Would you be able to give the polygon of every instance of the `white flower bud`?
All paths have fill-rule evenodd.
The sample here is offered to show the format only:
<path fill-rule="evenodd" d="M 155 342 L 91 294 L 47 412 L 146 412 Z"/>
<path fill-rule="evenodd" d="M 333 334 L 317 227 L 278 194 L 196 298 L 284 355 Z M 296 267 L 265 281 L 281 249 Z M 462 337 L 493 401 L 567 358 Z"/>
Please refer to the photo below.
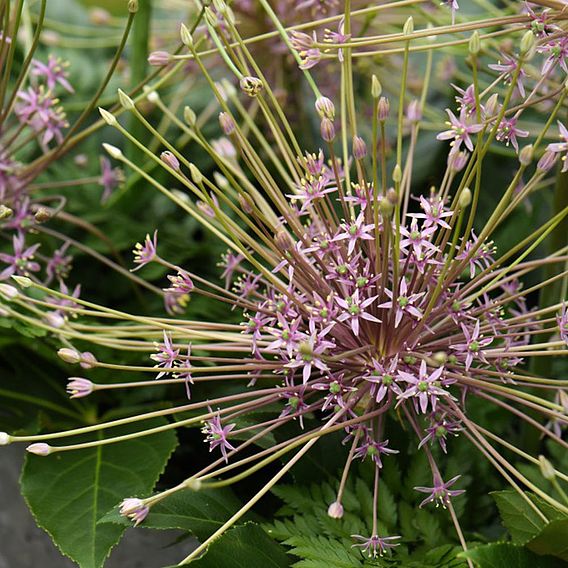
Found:
<path fill-rule="evenodd" d="M 118 160 L 122 158 L 124 156 L 123 155 L 122 151 L 118 148 L 107 143 L 103 143 L 102 145 L 105 151 L 113 158 Z"/>
<path fill-rule="evenodd" d="M 130 110 L 134 108 L 134 102 L 122 89 L 118 89 L 118 95 L 119 101 L 122 107 L 127 110 Z"/>
<path fill-rule="evenodd" d="M 98 109 L 101 116 L 106 123 L 108 125 L 112 126 L 116 126 L 117 124 L 117 120 L 115 116 L 113 114 L 106 110 L 101 107 L 98 108 Z"/>

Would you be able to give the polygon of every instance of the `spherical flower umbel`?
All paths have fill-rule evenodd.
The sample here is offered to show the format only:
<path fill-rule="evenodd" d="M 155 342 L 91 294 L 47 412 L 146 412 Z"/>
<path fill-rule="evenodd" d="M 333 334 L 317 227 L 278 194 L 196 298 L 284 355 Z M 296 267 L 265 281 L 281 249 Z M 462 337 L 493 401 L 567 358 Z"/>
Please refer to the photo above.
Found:
<path fill-rule="evenodd" d="M 234 73 L 245 93 L 235 93 L 262 115 L 262 120 L 234 112 L 210 75 L 206 76 L 223 112 L 219 120 L 236 148 L 229 162 L 211 144 L 202 142 L 219 171 L 184 172 L 187 161 L 180 150 L 169 148 L 181 167 L 178 173 L 148 150 L 155 162 L 188 191 L 183 200 L 172 194 L 172 200 L 217 235 L 230 250 L 223 258 L 220 283 L 208 281 L 157 256 L 156 234 L 135 247 L 135 264 L 159 263 L 170 271 L 168 296 L 193 294 L 216 299 L 241 319 L 214 321 L 131 315 L 90 303 L 82 315 L 81 340 L 105 344 L 97 319 L 113 315 L 112 347 L 146 355 L 145 371 L 172 385 L 192 383 L 192 404 L 167 409 L 167 414 L 186 413 L 161 429 L 200 424 L 213 463 L 197 466 L 188 479 L 206 489 L 237 482 L 269 464 L 278 470 L 230 522 L 235 522 L 327 434 L 343 433 L 345 477 L 356 459 L 364 461 L 375 475 L 368 536 L 353 535 L 358 548 L 371 557 L 391 552 L 400 536 L 381 536 L 379 497 L 383 473 L 406 447 L 400 443 L 406 436 L 425 457 L 434 485 L 415 489 L 428 495 L 422 503 L 436 502 L 446 506 L 458 535 L 464 536 L 450 499 L 463 491 L 452 488 L 457 476 L 444 483 L 446 458 L 459 443 L 475 449 L 518 487 L 532 484 L 506 453 L 512 450 L 520 460 L 530 456 L 501 437 L 496 425 L 483 423 L 471 409 L 476 401 L 507 410 L 553 442 L 563 444 L 555 429 L 566 421 L 563 383 L 533 374 L 523 365 L 534 357 L 566 355 L 566 310 L 559 299 L 536 310 L 529 309 L 521 283 L 529 274 L 531 294 L 545 286 L 533 276 L 546 264 L 564 266 L 567 251 L 561 248 L 544 261 L 534 259 L 536 249 L 568 213 L 565 209 L 503 251 L 493 241 L 511 214 L 536 190 L 543 191 L 545 171 L 512 157 L 502 174 L 511 176 L 504 188 L 483 177 L 486 155 L 495 144 L 512 144 L 521 136 L 525 110 L 538 102 L 527 83 L 524 104 L 510 103 L 525 59 L 519 57 L 500 106 L 473 81 L 473 90 L 464 90 L 459 110 L 448 110 L 449 129 L 437 135 L 447 153 L 428 176 L 428 187 L 413 177 L 417 149 L 415 135 L 429 115 L 444 116 L 442 109 L 411 109 L 411 132 L 404 120 L 405 96 L 396 101 L 401 129 L 393 132 L 387 105 L 373 96 L 373 122 L 367 130 L 357 116 L 349 79 L 341 82 L 341 109 L 311 84 L 318 111 L 312 116 L 317 144 L 306 144 L 285 121 L 287 106 L 279 107 L 268 82 Z M 346 62 L 345 74 L 351 69 L 347 49 L 356 52 L 358 43 L 329 44 L 328 58 Z M 306 69 L 305 50 L 318 48 L 317 39 L 305 34 L 294 37 L 302 68 Z M 485 225 L 474 218 L 484 191 L 496 199 Z M 543 153 L 548 126 L 528 134 L 535 159 Z M 140 499 L 122 511 L 138 523 L 146 516 L 148 503 Z M 327 513 L 334 519 L 343 514 L 342 481 Z M 214 398 L 202 383 L 227 384 L 230 392 Z M 568 512 L 567 507 L 543 491 L 537 495 L 549 505 Z M 219 534 L 202 542 L 187 560 L 197 558 Z M 247 46 L 228 28 L 226 37 L 247 54 Z M 160 176 L 148 177 L 163 194 L 170 195 Z M 565 145 L 550 145 L 549 153 L 567 153 Z M 423 134 L 435 145 L 436 136 L 428 127 Z M 269 125 L 269 143 L 260 131 L 265 122 Z M 67 451 L 71 446 L 50 446 L 50 452 Z M 197 50 L 190 53 L 208 74 Z M 415 41 L 407 24 L 405 42 Z M 399 82 L 408 85 L 407 65 Z M 560 104 L 547 119 L 552 124 Z M 68 294 L 53 292 L 54 297 L 68 298 Z M 142 383 L 146 387 L 158 383 L 152 379 Z"/>

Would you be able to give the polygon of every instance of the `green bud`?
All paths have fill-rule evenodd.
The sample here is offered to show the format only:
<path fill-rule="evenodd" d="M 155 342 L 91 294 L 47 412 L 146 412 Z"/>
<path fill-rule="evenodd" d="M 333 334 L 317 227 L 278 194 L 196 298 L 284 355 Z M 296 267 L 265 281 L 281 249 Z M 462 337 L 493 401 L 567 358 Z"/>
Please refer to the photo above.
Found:
<path fill-rule="evenodd" d="M 539 455 L 539 463 L 540 469 L 542 474 L 545 479 L 550 481 L 554 479 L 556 475 L 554 468 L 549 460 L 543 455 Z"/>
<path fill-rule="evenodd" d="M 129 110 L 133 109 L 135 106 L 133 101 L 122 89 L 118 89 L 118 93 L 119 101 L 121 105 L 124 109 Z"/>
<path fill-rule="evenodd" d="M 103 143 L 102 145 L 104 149 L 113 159 L 118 159 L 116 160 L 122 159 L 123 155 L 122 151 L 118 148 L 107 143 Z"/>
<path fill-rule="evenodd" d="M 111 126 L 116 126 L 117 124 L 117 120 L 115 116 L 113 114 L 106 110 L 101 107 L 98 108 L 98 109 L 101 116 L 106 123 L 107 124 Z"/>
<path fill-rule="evenodd" d="M 522 55 L 526 55 L 533 51 L 535 45 L 536 39 L 534 33 L 529 29 L 523 36 L 520 45 L 520 51 Z"/>
<path fill-rule="evenodd" d="M 194 183 L 198 185 L 202 184 L 203 180 L 203 177 L 199 169 L 192 163 L 190 163 L 189 168 L 191 177 Z"/>
<path fill-rule="evenodd" d="M 524 166 L 528 166 L 532 162 L 533 156 L 533 145 L 529 144 L 521 149 L 519 156 L 519 162 Z"/>
<path fill-rule="evenodd" d="M 192 126 L 195 124 L 196 120 L 196 114 L 189 106 L 185 106 L 183 111 L 183 115 L 184 119 L 187 124 Z"/>
<path fill-rule="evenodd" d="M 137 12 L 139 7 L 138 0 L 129 0 L 128 5 L 128 11 L 133 14 Z"/>
<path fill-rule="evenodd" d="M 467 208 L 471 203 L 472 199 L 472 193 L 470 189 L 466 187 L 462 190 L 462 191 L 459 197 L 459 201 L 458 202 L 461 209 Z"/>
<path fill-rule="evenodd" d="M 372 75 L 372 80 L 371 91 L 373 98 L 377 99 L 381 96 L 382 92 L 382 86 L 379 80 L 376 75 Z"/>
<path fill-rule="evenodd" d="M 403 30 L 404 35 L 411 35 L 414 31 L 414 23 L 413 18 L 411 15 L 406 21 L 404 25 Z"/>
<path fill-rule="evenodd" d="M 193 39 L 191 34 L 189 30 L 186 25 L 182 22 L 180 29 L 180 36 L 182 43 L 188 47 L 191 47 L 193 44 Z"/>
<path fill-rule="evenodd" d="M 480 51 L 481 48 L 480 43 L 480 37 L 479 33 L 476 29 L 471 36 L 469 42 L 469 52 L 473 55 L 477 55 Z"/>
<path fill-rule="evenodd" d="M 1 204 L 0 207 L 0 220 L 3 220 L 9 218 L 13 215 L 13 210 L 5 205 Z"/>
<path fill-rule="evenodd" d="M 396 164 L 396 165 L 393 171 L 392 178 L 395 183 L 400 183 L 402 179 L 402 172 L 401 168 L 399 164 Z"/>

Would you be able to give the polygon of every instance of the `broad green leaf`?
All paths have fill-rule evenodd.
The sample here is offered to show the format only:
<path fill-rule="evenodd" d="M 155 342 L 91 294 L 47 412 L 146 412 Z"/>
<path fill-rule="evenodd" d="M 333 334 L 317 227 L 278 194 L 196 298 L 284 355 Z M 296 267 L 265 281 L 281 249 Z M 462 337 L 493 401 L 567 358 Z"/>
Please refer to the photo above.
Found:
<path fill-rule="evenodd" d="M 22 492 L 39 526 L 48 532 L 60 550 L 84 568 L 98 568 L 102 566 L 112 547 L 117 543 L 126 527 L 112 524 L 98 525 L 98 520 L 110 509 L 124 498 L 149 495 L 176 445 L 176 437 L 172 430 L 161 433 L 124 442 L 80 450 L 60 453 L 45 457 L 27 455 L 21 480 Z M 100 438 L 125 434 L 133 430 L 117 428 L 99 434 Z M 165 424 L 165 420 L 154 420 L 144 424 L 149 428 Z M 74 438 L 73 442 L 84 441 Z"/>
<path fill-rule="evenodd" d="M 482 546 L 460 553 L 459 557 L 471 559 L 477 567 L 482 568 L 561 568 L 565 566 L 564 562 L 556 558 L 549 556 L 540 556 L 523 547 L 508 543 L 496 543 Z"/>
<path fill-rule="evenodd" d="M 231 490 L 224 488 L 222 489 L 196 491 L 186 490 L 174 493 L 153 507 L 141 527 L 156 529 L 182 529 L 190 532 L 202 540 L 206 538 L 216 530 L 236 512 L 242 505 Z M 116 507 L 100 520 L 100 524 L 114 523 L 126 526 L 132 525 L 128 520 L 118 514 L 118 508 Z"/>
<path fill-rule="evenodd" d="M 247 524 L 233 528 L 211 544 L 206 554 L 200 559 L 190 565 L 196 568 L 284 568 L 290 566 L 290 561 L 283 548 L 268 536 L 261 527 L 252 523 Z"/>
<path fill-rule="evenodd" d="M 512 539 L 515 544 L 524 544 L 542 531 L 546 523 L 526 501 L 515 490 L 506 490 L 508 491 L 493 492 L 492 495 L 496 502 L 504 525 L 510 532 Z M 562 513 L 548 505 L 534 495 L 527 493 L 527 496 L 543 513 L 550 520 L 562 518 Z"/>
<path fill-rule="evenodd" d="M 543 530 L 534 538 L 526 544 L 526 547 L 539 554 L 556 556 L 568 562 L 568 518 L 561 520 L 555 520 L 545 526 Z"/>

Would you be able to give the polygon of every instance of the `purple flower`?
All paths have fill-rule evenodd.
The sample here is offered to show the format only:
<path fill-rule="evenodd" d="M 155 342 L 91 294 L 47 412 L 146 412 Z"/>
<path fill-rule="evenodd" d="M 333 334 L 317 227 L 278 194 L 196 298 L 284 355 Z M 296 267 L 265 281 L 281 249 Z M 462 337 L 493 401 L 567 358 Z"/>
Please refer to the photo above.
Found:
<path fill-rule="evenodd" d="M 134 527 L 139 524 L 145 519 L 149 512 L 149 507 L 144 500 L 136 498 L 127 498 L 122 501 L 119 508 L 120 514 L 134 521 Z"/>
<path fill-rule="evenodd" d="M 561 69 L 566 73 L 568 73 L 568 66 L 566 60 L 568 57 L 568 38 L 564 36 L 556 39 L 551 40 L 538 48 L 538 51 L 548 56 L 545 61 L 541 72 L 544 75 L 548 74 L 551 70 L 555 69 L 556 65 L 560 65 Z"/>
<path fill-rule="evenodd" d="M 47 87 L 52 92 L 58 83 L 66 90 L 72 94 L 74 90 L 67 79 L 68 73 L 65 69 L 69 64 L 50 54 L 47 63 L 44 63 L 37 60 L 32 60 L 32 67 L 31 74 L 36 77 L 40 77 L 45 79 Z"/>
<path fill-rule="evenodd" d="M 52 256 L 46 265 L 46 269 L 47 279 L 46 283 L 50 283 L 54 278 L 65 279 L 69 274 L 73 257 L 65 254 L 71 243 L 65 242 L 59 249 L 55 250 Z"/>
<path fill-rule="evenodd" d="M 396 356 L 386 364 L 382 364 L 373 359 L 371 362 L 373 368 L 369 372 L 365 374 L 363 378 L 374 385 L 378 385 L 378 387 L 373 387 L 372 392 L 377 403 L 383 402 L 382 401 L 390 390 L 396 395 L 403 394 L 396 381 L 397 377 L 398 357 Z"/>
<path fill-rule="evenodd" d="M 560 138 L 564 141 L 559 143 L 552 143 L 547 146 L 547 151 L 555 154 L 560 153 L 568 153 L 568 129 L 558 120 L 558 125 L 560 133 Z M 568 165 L 567 156 L 566 154 L 561 158 L 563 165 L 562 172 L 568 171 Z"/>
<path fill-rule="evenodd" d="M 474 123 L 472 117 L 468 116 L 466 110 L 462 108 L 458 119 L 450 109 L 445 109 L 450 119 L 446 124 L 451 128 L 436 135 L 438 140 L 451 140 L 452 152 L 457 152 L 460 148 L 463 142 L 468 149 L 472 152 L 474 148 L 470 135 L 480 132 L 484 125 Z"/>
<path fill-rule="evenodd" d="M 238 267 L 244 258 L 243 254 L 235 254 L 231 252 L 227 252 L 222 258 L 222 262 L 218 265 L 225 269 L 221 275 L 221 277 L 225 279 L 225 287 L 228 289 L 230 286 L 233 276 L 234 272 Z"/>
<path fill-rule="evenodd" d="M 500 73 L 500 77 L 504 82 L 506 84 L 511 84 L 512 81 L 519 65 L 518 58 L 505 54 L 501 54 L 502 59 L 496 64 L 489 64 L 488 67 Z M 525 98 L 525 91 L 523 83 L 523 78 L 526 77 L 526 73 L 521 67 L 515 86 L 521 97 Z"/>
<path fill-rule="evenodd" d="M 361 541 L 361 543 L 357 543 L 351 546 L 353 547 L 360 547 L 362 551 L 368 554 L 368 557 L 377 557 L 377 555 L 383 556 L 388 549 L 398 546 L 399 544 L 392 541 L 399 540 L 401 536 L 380 537 L 377 535 L 373 535 L 370 537 L 365 537 L 355 534 L 350 537 Z"/>
<path fill-rule="evenodd" d="M 400 248 L 406 251 L 407 247 L 411 246 L 413 250 L 415 257 L 419 259 L 423 258 L 423 251 L 435 252 L 438 250 L 436 246 L 430 242 L 430 238 L 436 231 L 436 227 L 423 226 L 420 230 L 418 227 L 417 218 L 412 218 L 410 229 L 400 226 L 400 232 L 405 238 L 400 241 Z"/>
<path fill-rule="evenodd" d="M 453 216 L 453 211 L 445 210 L 443 201 L 435 197 L 427 200 L 424 196 L 420 196 L 420 205 L 424 213 L 415 213 L 409 214 L 409 217 L 421 218 L 425 220 L 424 223 L 424 227 L 439 226 L 449 229 L 452 227 L 443 219 Z"/>
<path fill-rule="evenodd" d="M 102 203 L 106 202 L 114 191 L 124 179 L 123 173 L 120 168 L 112 168 L 110 160 L 102 155 L 100 161 L 101 171 L 101 175 L 99 179 L 99 183 L 103 188 L 103 192 L 101 198 Z"/>
<path fill-rule="evenodd" d="M 134 263 L 139 265 L 131 271 L 135 271 L 156 259 L 157 241 L 157 230 L 155 230 L 152 239 L 149 234 L 147 234 L 143 244 L 137 242 L 133 250 L 134 258 Z"/>
<path fill-rule="evenodd" d="M 93 392 L 93 384 L 90 380 L 83 378 L 77 377 L 73 377 L 68 380 L 68 383 L 66 389 L 71 398 L 79 398 L 87 396 Z"/>
<path fill-rule="evenodd" d="M 377 468 L 382 468 L 381 454 L 398 454 L 399 451 L 387 447 L 389 443 L 388 439 L 381 442 L 376 440 L 368 434 L 367 434 L 364 442 L 357 449 L 354 454 L 354 457 L 364 459 L 370 456 Z"/>
<path fill-rule="evenodd" d="M 462 323 L 461 326 L 465 339 L 465 343 L 453 345 L 450 345 L 450 348 L 465 356 L 465 366 L 467 372 L 472 364 L 474 358 L 480 358 L 482 361 L 487 362 L 483 354 L 482 349 L 493 342 L 493 338 L 484 338 L 480 334 L 480 323 L 477 319 L 473 330 L 471 334 L 466 325 Z"/>
<path fill-rule="evenodd" d="M 525 130 L 517 129 L 517 118 L 513 117 L 509 119 L 503 117 L 497 129 L 496 140 L 503 142 L 507 145 L 511 144 L 518 153 L 519 147 L 517 137 L 524 138 L 529 137 L 529 132 Z"/>
<path fill-rule="evenodd" d="M 412 374 L 405 371 L 398 371 L 399 378 L 404 381 L 409 385 L 403 393 L 398 396 L 399 403 L 408 398 L 417 398 L 421 412 L 426 413 L 429 403 L 434 412 L 437 404 L 438 397 L 447 397 L 451 395 L 441 387 L 441 378 L 444 371 L 444 367 L 439 367 L 429 374 L 426 362 L 422 359 L 418 376 Z"/>
<path fill-rule="evenodd" d="M 424 493 L 429 493 L 431 494 L 420 503 L 420 507 L 422 507 L 426 504 L 435 502 L 437 506 L 442 505 L 445 509 L 449 503 L 451 498 L 465 493 L 465 490 L 449 490 L 448 488 L 452 486 L 461 476 L 460 475 L 456 476 L 444 483 L 439 474 L 435 474 L 433 479 L 434 487 L 414 487 L 415 490 Z"/>
<path fill-rule="evenodd" d="M 338 241 L 348 239 L 348 255 L 352 255 L 358 240 L 372 240 L 374 239 L 373 235 L 369 234 L 374 228 L 374 223 L 366 224 L 364 222 L 364 214 L 362 211 L 355 220 L 353 220 L 349 223 L 344 222 L 341 226 L 342 232 L 340 232 L 334 237 L 333 241 Z"/>
<path fill-rule="evenodd" d="M 34 254 L 41 244 L 36 244 L 29 247 L 25 246 L 25 238 L 23 233 L 19 233 L 13 236 L 12 240 L 13 246 L 13 254 L 0 253 L 0 261 L 9 265 L 0 272 L 0 280 L 5 280 L 9 278 L 13 275 L 19 275 L 28 276 L 30 272 L 39 272 L 40 266 L 37 262 L 33 261 Z"/>
<path fill-rule="evenodd" d="M 384 290 L 385 294 L 390 298 L 390 300 L 379 305 L 378 308 L 382 308 L 395 309 L 395 329 L 399 326 L 404 314 L 411 315 L 417 319 L 421 319 L 422 313 L 419 309 L 415 307 L 414 303 L 424 296 L 425 292 L 408 295 L 408 286 L 405 279 L 401 278 L 399 286 L 399 292 L 395 301 L 393 293 L 387 289 Z"/>
<path fill-rule="evenodd" d="M 158 362 L 155 368 L 160 368 L 170 370 L 174 368 L 179 356 L 179 349 L 174 349 L 170 335 L 164 331 L 163 334 L 164 343 L 161 345 L 156 345 L 157 353 L 150 355 L 151 360 Z M 160 371 L 156 378 L 158 379 L 165 375 L 168 371 Z"/>
<path fill-rule="evenodd" d="M 467 116 L 473 115 L 477 111 L 476 104 L 476 100 L 474 86 L 473 84 L 468 86 L 465 90 L 453 84 L 451 85 L 459 94 L 454 98 L 458 104 L 458 110 L 460 111 L 464 110 Z"/>
<path fill-rule="evenodd" d="M 207 434 L 205 441 L 210 443 L 210 452 L 219 447 L 226 462 L 228 462 L 227 450 L 236 450 L 227 439 L 229 433 L 235 428 L 236 424 L 230 424 L 224 427 L 222 425 L 220 415 L 218 414 L 207 422 L 203 429 L 203 433 Z"/>
<path fill-rule="evenodd" d="M 420 448 L 426 444 L 427 442 L 437 440 L 444 453 L 447 453 L 446 436 L 450 434 L 457 436 L 462 429 L 460 422 L 447 420 L 445 414 L 434 413 L 431 418 L 431 426 L 425 429 L 426 435 L 421 440 L 418 447 Z"/>
<path fill-rule="evenodd" d="M 359 290 L 356 290 L 353 295 L 345 298 L 336 298 L 336 302 L 343 310 L 341 314 L 336 318 L 340 322 L 349 321 L 353 332 L 357 337 L 359 335 L 360 327 L 360 318 L 377 323 L 382 321 L 364 310 L 376 300 L 377 296 L 373 296 L 365 299 L 364 300 L 359 298 Z"/>

